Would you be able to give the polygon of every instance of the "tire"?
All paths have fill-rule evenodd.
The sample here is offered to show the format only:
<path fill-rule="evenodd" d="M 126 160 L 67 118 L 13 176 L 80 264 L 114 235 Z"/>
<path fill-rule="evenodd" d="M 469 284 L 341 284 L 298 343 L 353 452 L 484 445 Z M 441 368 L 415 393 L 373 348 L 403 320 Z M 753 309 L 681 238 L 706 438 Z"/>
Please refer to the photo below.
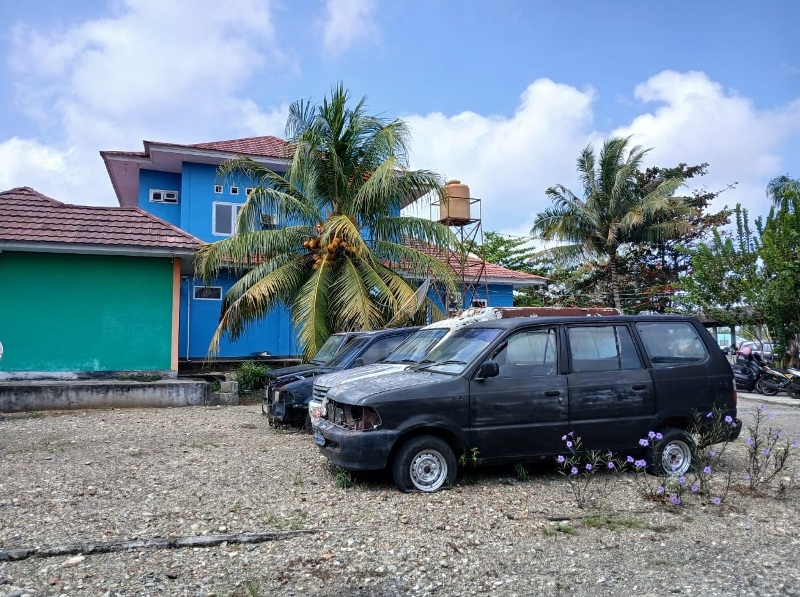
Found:
<path fill-rule="evenodd" d="M 400 490 L 404 492 L 418 491 L 425 492 L 434 492 L 445 486 L 452 486 L 455 482 L 457 471 L 457 464 L 455 455 L 451 447 L 444 440 L 433 436 L 425 435 L 411 438 L 401 447 L 393 461 L 392 470 L 395 483 Z"/>
<path fill-rule="evenodd" d="M 682 476 L 693 468 L 693 456 L 695 452 L 695 443 L 691 436 L 685 430 L 674 428 L 667 428 L 662 431 L 663 438 L 657 442 L 651 456 L 652 460 L 649 467 L 651 473 L 657 475 Z"/>
<path fill-rule="evenodd" d="M 792 384 L 787 390 L 787 392 L 791 398 L 798 400 L 800 400 L 800 385 Z"/>
<path fill-rule="evenodd" d="M 756 383 L 756 389 L 761 393 L 768 396 L 773 396 L 777 394 L 779 390 L 771 384 L 765 382 L 764 378 L 760 378 Z"/>

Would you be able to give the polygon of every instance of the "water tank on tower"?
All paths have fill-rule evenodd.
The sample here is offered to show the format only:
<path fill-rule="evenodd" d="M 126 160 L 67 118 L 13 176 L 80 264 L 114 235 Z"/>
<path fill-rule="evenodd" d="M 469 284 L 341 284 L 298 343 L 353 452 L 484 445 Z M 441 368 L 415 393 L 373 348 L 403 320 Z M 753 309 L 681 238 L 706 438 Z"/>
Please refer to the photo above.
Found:
<path fill-rule="evenodd" d="M 445 184 L 444 189 L 449 202 L 440 204 L 440 221 L 466 221 L 470 220 L 470 189 L 466 184 L 462 184 L 460 180 L 450 180 Z"/>

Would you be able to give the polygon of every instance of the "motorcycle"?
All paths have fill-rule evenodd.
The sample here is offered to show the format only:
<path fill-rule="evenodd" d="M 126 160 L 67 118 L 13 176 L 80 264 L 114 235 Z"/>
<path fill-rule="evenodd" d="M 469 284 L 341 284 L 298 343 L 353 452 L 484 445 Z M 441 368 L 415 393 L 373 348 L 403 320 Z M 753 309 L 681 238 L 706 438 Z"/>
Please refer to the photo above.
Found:
<path fill-rule="evenodd" d="M 765 386 L 762 381 L 766 374 L 767 370 L 766 366 L 763 361 L 753 354 L 749 347 L 745 347 L 739 354 L 736 363 L 731 365 L 733 372 L 736 389 L 740 391 L 764 393 Z M 772 386 L 766 388 L 771 391 Z M 777 393 L 777 390 L 772 394 Z"/>
<path fill-rule="evenodd" d="M 758 390 L 767 395 L 774 395 L 784 390 L 791 398 L 800 399 L 800 371 L 793 369 L 779 370 L 765 367 L 765 373 L 758 382 Z"/>

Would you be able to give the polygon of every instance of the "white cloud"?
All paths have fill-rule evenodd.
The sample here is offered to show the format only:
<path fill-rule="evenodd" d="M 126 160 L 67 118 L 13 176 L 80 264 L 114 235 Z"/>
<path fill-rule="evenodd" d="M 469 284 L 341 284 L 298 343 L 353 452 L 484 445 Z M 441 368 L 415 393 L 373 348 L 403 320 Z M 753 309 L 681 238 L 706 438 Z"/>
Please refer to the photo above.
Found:
<path fill-rule="evenodd" d="M 684 161 L 689 164 L 710 163 L 709 174 L 698 182 L 711 190 L 722 190 L 730 183 L 739 182 L 737 189 L 721 194 L 717 207 L 742 202 L 754 216 L 767 211 L 764 190 L 768 179 L 787 171 L 780 152 L 782 144 L 800 134 L 800 100 L 771 110 L 758 110 L 752 101 L 724 88 L 702 73 L 663 71 L 637 86 L 633 93 L 643 112 L 628 124 L 607 132 L 593 129 L 593 103 L 597 98 L 592 88 L 583 91 L 545 79 L 536 80 L 524 91 L 517 109 L 512 117 L 485 116 L 469 112 L 448 116 L 438 113 L 405 116 L 414 133 L 412 167 L 438 170 L 448 178 L 457 178 L 470 185 L 472 196 L 481 199 L 483 229 L 523 236 L 529 232 L 534 215 L 551 204 L 545 194 L 546 188 L 559 182 L 579 193 L 574 163 L 581 149 L 592 142 L 598 150 L 604 138 L 614 135 L 633 135 L 632 143 L 654 148 L 646 160 L 646 165 L 672 166 Z"/>
<path fill-rule="evenodd" d="M 357 40 L 364 39 L 370 41 L 377 41 L 380 36 L 380 30 L 375 19 L 376 4 L 375 0 L 327 0 L 325 21 L 320 24 L 323 30 L 324 51 L 333 55 L 339 55 L 347 51 Z"/>
<path fill-rule="evenodd" d="M 765 213 L 767 204 L 764 200 L 766 183 L 769 179 L 783 173 L 787 167 L 780 152 L 782 144 L 800 133 L 800 99 L 787 105 L 768 110 L 758 110 L 751 100 L 723 87 L 701 72 L 678 73 L 664 70 L 636 87 L 633 94 L 651 110 L 637 117 L 629 124 L 612 131 L 614 135 L 633 135 L 635 143 L 654 148 L 647 159 L 652 164 L 663 165 L 709 163 L 709 173 L 699 181 L 712 190 L 721 189 L 733 182 L 739 182 L 737 190 L 724 193 L 717 201 L 717 205 L 741 203 L 750 208 L 752 213 Z"/>
<path fill-rule="evenodd" d="M 16 74 L 15 87 L 20 109 L 37 122 L 54 146 L 49 148 L 34 140 L 7 140 L 2 147 L 20 152 L 18 162 L 28 161 L 28 168 L 0 163 L 0 180 L 7 185 L 49 186 L 54 197 L 64 201 L 112 204 L 116 202 L 98 152 L 103 149 L 139 150 L 143 139 L 191 143 L 262 134 L 283 134 L 286 106 L 262 110 L 248 96 L 249 86 L 267 67 L 285 64 L 288 59 L 278 51 L 269 3 L 262 0 L 170 0 L 121 0 L 111 17 L 84 22 L 66 30 L 39 31 L 19 24 L 13 33 L 13 49 L 8 61 Z M 59 177 L 50 175 L 60 167 L 71 174 Z M 86 189 L 104 189 L 88 196 Z M 55 147 L 70 147 L 67 153 Z"/>

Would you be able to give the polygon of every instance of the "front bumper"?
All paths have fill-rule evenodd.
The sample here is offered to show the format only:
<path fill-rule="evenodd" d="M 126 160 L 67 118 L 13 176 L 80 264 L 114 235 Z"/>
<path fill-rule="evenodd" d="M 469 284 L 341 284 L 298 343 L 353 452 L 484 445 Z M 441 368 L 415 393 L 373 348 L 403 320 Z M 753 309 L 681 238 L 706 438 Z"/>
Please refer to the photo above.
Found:
<path fill-rule="evenodd" d="M 387 466 L 392 448 L 399 435 L 399 430 L 371 429 L 366 431 L 349 429 L 335 424 L 325 419 L 320 419 L 315 426 L 314 439 L 322 454 L 326 456 L 334 465 L 350 470 L 380 470 Z"/>

